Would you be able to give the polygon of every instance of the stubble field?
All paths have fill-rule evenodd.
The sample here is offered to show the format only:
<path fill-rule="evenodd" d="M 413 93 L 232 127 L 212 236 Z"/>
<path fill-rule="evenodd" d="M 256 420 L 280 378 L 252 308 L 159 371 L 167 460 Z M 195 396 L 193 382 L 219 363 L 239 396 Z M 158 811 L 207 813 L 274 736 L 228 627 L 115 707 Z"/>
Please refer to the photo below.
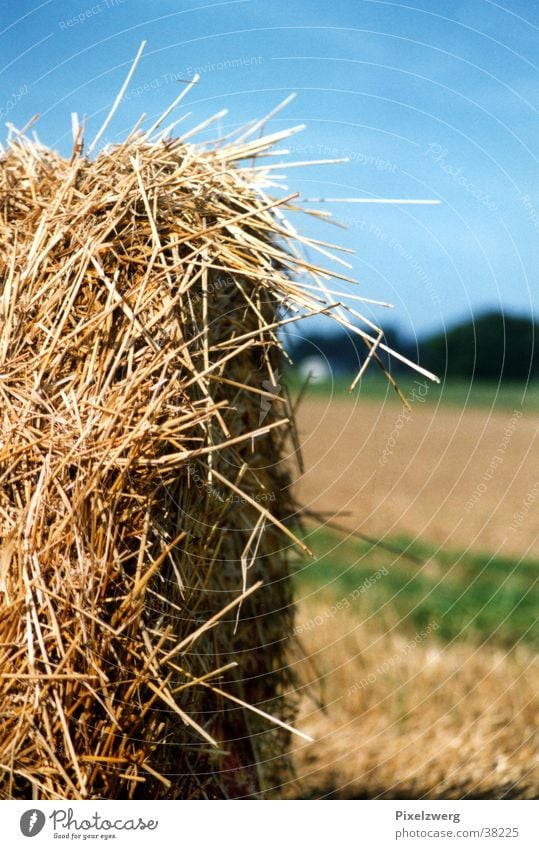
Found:
<path fill-rule="evenodd" d="M 300 727 L 316 738 L 314 744 L 299 744 L 295 752 L 299 783 L 293 792 L 301 797 L 378 798 L 537 798 L 539 794 L 539 669 L 536 656 L 538 522 L 534 501 L 539 498 L 537 454 L 537 413 L 519 406 L 461 408 L 414 399 L 409 415 L 394 400 L 358 399 L 313 393 L 298 410 L 298 425 L 306 471 L 296 482 L 300 501 L 312 510 L 370 538 L 370 543 L 308 523 L 306 536 L 316 558 L 304 564 L 297 577 L 299 604 L 297 634 L 304 660 L 296 665 L 302 688 Z"/>
<path fill-rule="evenodd" d="M 342 524 L 378 538 L 399 535 L 422 537 L 438 544 L 521 556 L 539 554 L 539 525 L 533 505 L 525 505 L 527 497 L 539 499 L 539 464 L 537 460 L 539 442 L 538 413 L 517 407 L 498 410 L 450 407 L 413 401 L 409 413 L 393 398 L 382 404 L 372 399 L 321 396 L 307 398 L 298 410 L 298 422 L 306 473 L 297 481 L 300 503 L 339 519 Z"/>

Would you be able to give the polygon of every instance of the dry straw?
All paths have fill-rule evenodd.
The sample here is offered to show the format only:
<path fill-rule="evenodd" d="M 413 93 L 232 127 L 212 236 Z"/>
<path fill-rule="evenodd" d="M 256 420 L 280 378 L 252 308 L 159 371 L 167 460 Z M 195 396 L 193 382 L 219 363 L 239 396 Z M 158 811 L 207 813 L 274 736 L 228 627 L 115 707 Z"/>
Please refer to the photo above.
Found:
<path fill-rule="evenodd" d="M 282 778 L 295 704 L 286 663 L 292 606 L 289 566 L 294 511 L 286 456 L 298 448 L 286 394 L 270 390 L 282 365 L 278 327 L 317 312 L 337 311 L 348 327 L 356 316 L 324 298 L 324 280 L 331 276 L 300 256 L 302 244 L 328 257 L 331 246 L 300 237 L 282 214 L 295 208 L 294 196 L 278 200 L 265 194 L 273 179 L 263 165 L 272 145 L 295 133 L 297 128 L 260 137 L 263 121 L 206 146 L 171 137 L 167 111 L 146 133 L 137 126 L 123 143 L 84 155 L 83 129 L 74 118 L 75 147 L 69 162 L 14 128 L 0 160 L 0 688 L 0 793 L 3 798 L 231 797 L 264 793 Z M 377 329 L 359 330 L 374 355 L 383 338 Z M 113 111 L 87 151 L 96 150 Z M 261 400 L 271 401 L 260 426 Z M 298 284 L 308 279 L 318 293 Z"/>

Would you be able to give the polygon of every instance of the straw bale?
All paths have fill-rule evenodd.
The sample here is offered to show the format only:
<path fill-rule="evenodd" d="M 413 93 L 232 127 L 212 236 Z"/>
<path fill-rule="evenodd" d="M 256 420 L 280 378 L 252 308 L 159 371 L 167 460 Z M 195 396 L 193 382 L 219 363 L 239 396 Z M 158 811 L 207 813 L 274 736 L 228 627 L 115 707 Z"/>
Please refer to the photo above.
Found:
<path fill-rule="evenodd" d="M 338 310 L 338 320 L 362 336 L 374 360 L 383 335 L 372 324 L 365 332 L 353 324 L 358 314 L 326 298 L 324 283 L 331 276 L 299 253 L 302 246 L 344 264 L 328 244 L 299 236 L 283 212 L 296 209 L 293 196 L 269 196 L 276 184 L 270 149 L 299 128 L 261 136 L 263 121 L 209 144 L 196 144 L 161 127 L 171 108 L 146 133 L 137 126 L 122 144 L 97 150 L 106 123 L 86 153 L 78 120 L 74 120 L 74 152 L 68 160 L 15 129 L 0 157 L 0 631 L 0 796 L 4 798 L 212 798 L 264 795 L 284 779 L 295 708 L 294 688 L 286 662 L 293 615 L 290 573 L 298 514 L 290 490 L 290 457 L 298 451 L 289 397 L 280 384 L 284 362 L 278 329 L 307 315 Z"/>
<path fill-rule="evenodd" d="M 293 610 L 289 574 L 295 510 L 287 455 L 295 452 L 295 435 L 287 393 L 281 389 L 282 353 L 277 333 L 280 324 L 327 308 L 327 303 L 292 282 L 293 274 L 319 275 L 291 244 L 294 232 L 278 207 L 291 207 L 291 199 L 271 200 L 264 191 L 271 179 L 256 159 L 291 131 L 261 139 L 248 128 L 240 138 L 198 146 L 164 133 L 133 131 L 123 144 L 86 156 L 78 127 L 70 161 L 16 131 L 0 159 L 0 685 L 1 689 L 0 794 L 5 798 L 223 797 L 261 794 L 283 777 L 294 711 L 293 690 L 286 659 Z"/>

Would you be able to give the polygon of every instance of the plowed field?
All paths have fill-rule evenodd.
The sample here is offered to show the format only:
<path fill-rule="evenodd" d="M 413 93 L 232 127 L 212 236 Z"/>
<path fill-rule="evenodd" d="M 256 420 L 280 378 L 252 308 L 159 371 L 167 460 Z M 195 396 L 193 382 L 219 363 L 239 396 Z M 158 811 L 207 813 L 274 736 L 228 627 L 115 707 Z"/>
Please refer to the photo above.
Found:
<path fill-rule="evenodd" d="M 371 536 L 382 538 L 404 534 L 460 549 L 470 548 L 508 554 L 533 556 L 539 554 L 539 445 L 537 412 L 473 410 L 431 406 L 417 399 L 408 414 L 398 403 L 320 396 L 305 400 L 298 411 L 298 423 L 306 473 L 298 478 L 297 487 L 301 502 Z"/>

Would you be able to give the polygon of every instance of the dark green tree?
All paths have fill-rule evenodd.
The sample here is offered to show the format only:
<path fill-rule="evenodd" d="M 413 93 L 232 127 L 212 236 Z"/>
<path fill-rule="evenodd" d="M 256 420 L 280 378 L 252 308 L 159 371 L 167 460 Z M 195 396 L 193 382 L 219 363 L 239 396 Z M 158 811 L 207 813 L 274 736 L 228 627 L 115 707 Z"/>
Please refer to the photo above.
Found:
<path fill-rule="evenodd" d="M 536 376 L 539 370 L 539 357 L 538 353 L 539 327 L 531 318 L 515 317 L 496 312 L 489 312 L 476 320 L 458 324 L 446 332 L 433 335 L 420 346 L 421 353 L 420 362 L 440 376 L 494 380 L 502 378 L 517 381 Z"/>

